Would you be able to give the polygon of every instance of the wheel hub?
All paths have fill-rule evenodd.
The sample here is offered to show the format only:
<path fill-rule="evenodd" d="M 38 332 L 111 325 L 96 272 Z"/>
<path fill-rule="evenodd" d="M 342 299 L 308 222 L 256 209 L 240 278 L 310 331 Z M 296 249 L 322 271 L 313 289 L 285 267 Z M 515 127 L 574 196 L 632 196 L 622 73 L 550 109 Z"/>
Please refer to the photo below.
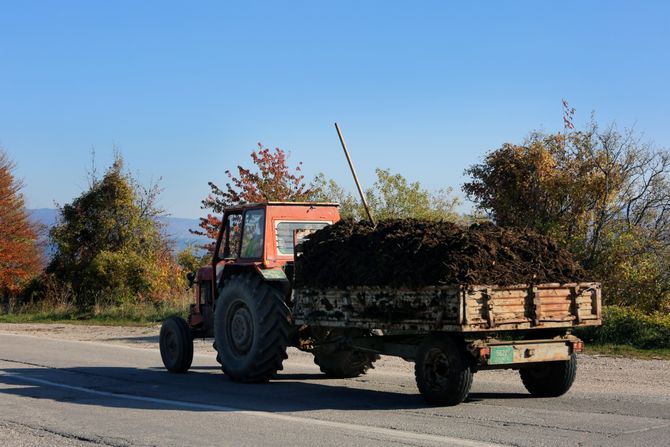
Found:
<path fill-rule="evenodd" d="M 248 352 L 253 341 L 253 321 L 251 313 L 247 307 L 243 304 L 240 304 L 234 311 L 232 314 L 229 325 L 229 336 L 233 347 L 240 353 L 244 353 Z"/>
<path fill-rule="evenodd" d="M 426 363 L 426 379 L 432 389 L 439 390 L 445 388 L 449 381 L 449 362 L 445 353 L 440 350 L 433 350 L 428 355 Z"/>
<path fill-rule="evenodd" d="M 177 345 L 177 337 L 174 331 L 169 331 L 166 335 L 166 339 L 165 337 L 167 351 L 171 358 L 172 358 L 176 357 L 177 353 L 178 346 Z"/>

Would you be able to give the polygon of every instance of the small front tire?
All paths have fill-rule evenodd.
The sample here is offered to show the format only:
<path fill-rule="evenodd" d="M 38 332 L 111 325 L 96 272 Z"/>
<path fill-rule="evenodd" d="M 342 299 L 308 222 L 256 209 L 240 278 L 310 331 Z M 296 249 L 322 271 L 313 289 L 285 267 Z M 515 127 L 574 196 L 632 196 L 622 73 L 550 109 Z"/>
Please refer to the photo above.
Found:
<path fill-rule="evenodd" d="M 193 338 L 189 327 L 186 321 L 182 318 L 175 316 L 171 316 L 163 322 L 160 332 L 159 344 L 162 361 L 167 370 L 173 373 L 185 373 L 191 367 L 193 356 Z"/>

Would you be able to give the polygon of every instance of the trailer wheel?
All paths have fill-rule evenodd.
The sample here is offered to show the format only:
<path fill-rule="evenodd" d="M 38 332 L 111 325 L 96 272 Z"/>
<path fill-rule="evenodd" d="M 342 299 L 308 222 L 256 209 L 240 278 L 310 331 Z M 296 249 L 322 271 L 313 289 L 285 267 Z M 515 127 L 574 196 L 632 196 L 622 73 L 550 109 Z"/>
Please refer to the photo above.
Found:
<path fill-rule="evenodd" d="M 175 316 L 171 316 L 163 322 L 160 332 L 159 341 L 160 352 L 163 363 L 167 370 L 174 373 L 183 373 L 189 370 L 192 363 L 193 355 L 193 338 L 189 327 L 186 321 L 182 318 Z"/>
<path fill-rule="evenodd" d="M 415 375 L 418 388 L 425 401 L 431 404 L 450 406 L 456 405 L 464 401 L 468 394 L 472 384 L 473 373 L 462 349 L 451 337 L 444 336 L 442 337 L 430 337 L 424 340 L 419 347 L 415 361 Z"/>
<path fill-rule="evenodd" d="M 519 370 L 520 376 L 525 387 L 533 396 L 540 397 L 557 397 L 566 393 L 571 387 L 576 377 L 577 363 L 576 353 L 572 353 L 569 360 L 563 361 L 548 362 L 529 367 L 526 367 Z"/>
<path fill-rule="evenodd" d="M 222 369 L 232 380 L 242 382 L 263 382 L 269 380 L 277 371 L 282 369 L 282 361 L 287 358 L 286 352 L 289 336 L 289 310 L 284 303 L 280 292 L 261 280 L 257 274 L 243 274 L 231 278 L 224 287 L 216 303 L 214 326 L 214 333 L 218 353 L 217 359 L 222 365 Z"/>
<path fill-rule="evenodd" d="M 374 368 L 373 363 L 381 357 L 377 354 L 352 349 L 330 353 L 314 351 L 314 363 L 319 366 L 321 371 L 330 377 L 337 378 L 350 378 L 357 377 L 366 373 L 369 369 Z"/>

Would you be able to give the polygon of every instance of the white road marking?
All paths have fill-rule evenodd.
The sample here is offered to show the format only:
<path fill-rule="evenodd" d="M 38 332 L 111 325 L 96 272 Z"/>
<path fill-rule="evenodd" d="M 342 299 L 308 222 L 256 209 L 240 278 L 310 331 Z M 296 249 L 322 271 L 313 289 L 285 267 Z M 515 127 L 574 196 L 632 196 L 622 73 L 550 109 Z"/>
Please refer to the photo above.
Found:
<path fill-rule="evenodd" d="M 277 420 L 285 422 L 301 423 L 340 430 L 350 430 L 367 433 L 371 433 L 391 438 L 402 439 L 413 441 L 423 441 L 447 445 L 454 445 L 468 447 L 491 447 L 501 445 L 460 438 L 419 433 L 373 426 L 362 425 L 281 414 L 264 411 L 248 410 L 225 406 L 189 402 L 118 393 L 114 393 L 60 383 L 47 380 L 24 376 L 17 373 L 0 372 L 0 375 L 7 376 L 17 380 L 85 393 L 110 398 L 147 402 L 163 405 L 200 410 L 224 412 L 233 412 L 238 414 Z"/>

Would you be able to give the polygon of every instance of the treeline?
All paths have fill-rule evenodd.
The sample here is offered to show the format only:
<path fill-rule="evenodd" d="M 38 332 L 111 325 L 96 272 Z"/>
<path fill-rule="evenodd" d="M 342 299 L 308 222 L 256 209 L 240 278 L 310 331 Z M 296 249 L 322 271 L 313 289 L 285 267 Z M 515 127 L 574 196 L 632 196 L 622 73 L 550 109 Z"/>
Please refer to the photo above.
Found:
<path fill-rule="evenodd" d="M 0 157 L 5 162 L 0 165 L 0 196 L 8 199 L 0 203 L 0 226 L 3 230 L 0 248 L 0 284 L 5 312 L 20 310 L 57 312 L 63 318 L 123 311 L 125 317 L 141 319 L 140 313 L 155 314 L 155 310 L 182 301 L 186 283 L 182 273 L 185 267 L 177 261 L 185 258 L 184 254 L 177 258 L 173 253 L 173 244 L 163 233 L 159 217 L 164 213 L 156 206 L 160 191 L 159 186 L 143 187 L 124 169 L 122 157 L 118 156 L 100 179 L 94 174 L 89 174 L 89 188 L 71 202 L 59 207 L 59 221 L 48 231 L 31 222 L 25 209 L 19 183 L 13 177 L 11 164 L 3 151 Z M 49 244 L 54 252 L 52 259 L 44 259 L 44 247 Z M 15 223 L 12 227 L 6 225 L 9 218 Z"/>
<path fill-rule="evenodd" d="M 482 163 L 472 166 L 466 171 L 472 179 L 463 186 L 464 192 L 487 216 L 499 225 L 530 228 L 553 237 L 573 254 L 594 279 L 603 282 L 603 296 L 606 303 L 634 307 L 646 311 L 667 310 L 670 303 L 670 154 L 644 142 L 632 131 L 621 132 L 613 125 L 603 129 L 592 122 L 585 130 L 566 129 L 564 133 L 550 134 L 534 133 L 521 145 L 506 144 L 487 155 Z"/>
<path fill-rule="evenodd" d="M 604 302 L 649 313 L 670 311 L 670 155 L 645 142 L 634 131 L 621 131 L 614 125 L 603 128 L 593 122 L 583 129 L 574 129 L 571 110 L 566 106 L 564 131 L 555 133 L 532 132 L 521 144 L 505 144 L 489 152 L 481 162 L 464 170 L 469 178 L 461 188 L 474 207 L 471 214 L 458 214 L 459 201 L 450 189 L 431 191 L 421 185 L 387 169 L 376 169 L 376 182 L 364 192 L 377 219 L 410 217 L 454 221 L 464 225 L 488 219 L 499 225 L 528 228 L 553 237 L 577 258 L 595 281 L 602 281 Z M 0 285 L 6 306 L 10 298 L 25 302 L 55 297 L 81 311 L 104 303 L 115 305 L 162 302 L 184 296 L 184 274 L 207 261 L 195 248 L 174 255 L 171 243 L 161 232 L 157 202 L 161 190 L 156 186 L 144 188 L 124 170 L 120 156 L 101 178 L 92 177 L 88 189 L 70 203 L 60 207 L 60 219 L 46 237 L 56 253 L 48 262 L 40 258 L 39 233 L 28 220 L 18 182 L 12 176 L 13 166 L 4 152 L 0 154 Z M 260 147 L 251 153 L 250 165 L 225 172 L 227 180 L 222 188 L 210 181 L 211 192 L 201 203 L 207 214 L 194 232 L 215 239 L 223 208 L 235 204 L 279 200 L 296 201 L 311 200 L 340 202 L 342 216 L 357 219 L 366 216 L 355 195 L 321 173 L 308 182 L 302 173 L 301 162 L 291 167 L 283 150 Z"/>

